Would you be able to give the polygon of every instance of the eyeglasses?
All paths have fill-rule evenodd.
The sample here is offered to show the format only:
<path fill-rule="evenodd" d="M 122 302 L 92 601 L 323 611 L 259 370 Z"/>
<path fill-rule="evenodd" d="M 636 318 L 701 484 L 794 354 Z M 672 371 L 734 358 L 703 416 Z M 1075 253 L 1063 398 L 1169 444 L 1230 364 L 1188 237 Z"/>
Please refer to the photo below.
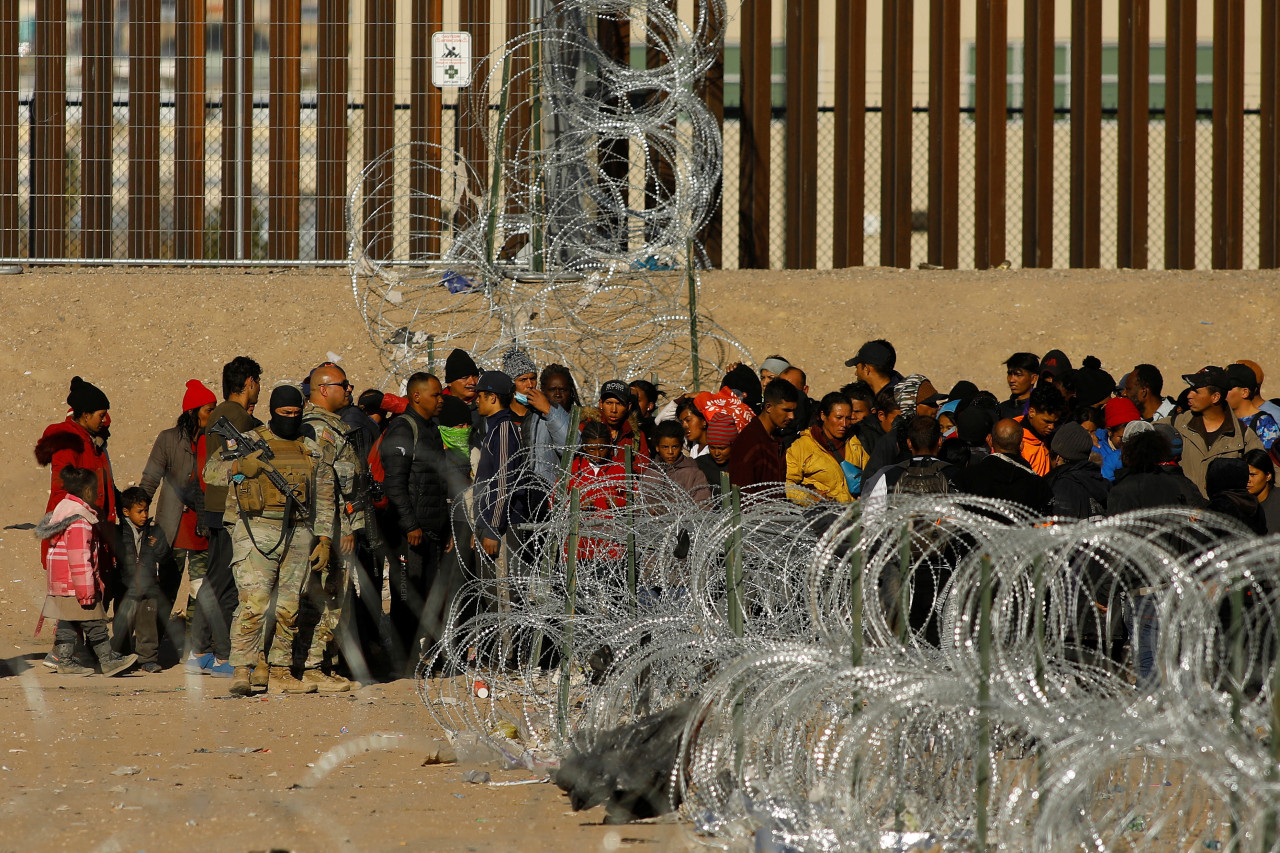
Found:
<path fill-rule="evenodd" d="M 351 389 L 351 383 L 345 380 L 341 382 L 319 383 L 319 387 L 332 386 L 342 387 L 345 391 Z"/>

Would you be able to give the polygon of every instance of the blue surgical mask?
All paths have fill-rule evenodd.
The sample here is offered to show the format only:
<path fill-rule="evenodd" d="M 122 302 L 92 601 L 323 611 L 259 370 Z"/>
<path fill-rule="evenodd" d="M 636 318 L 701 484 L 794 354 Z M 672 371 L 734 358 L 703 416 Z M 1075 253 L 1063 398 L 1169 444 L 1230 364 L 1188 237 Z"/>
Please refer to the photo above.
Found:
<path fill-rule="evenodd" d="M 528 405 L 529 399 L 526 395 L 517 392 L 514 396 L 514 399 L 522 405 Z"/>

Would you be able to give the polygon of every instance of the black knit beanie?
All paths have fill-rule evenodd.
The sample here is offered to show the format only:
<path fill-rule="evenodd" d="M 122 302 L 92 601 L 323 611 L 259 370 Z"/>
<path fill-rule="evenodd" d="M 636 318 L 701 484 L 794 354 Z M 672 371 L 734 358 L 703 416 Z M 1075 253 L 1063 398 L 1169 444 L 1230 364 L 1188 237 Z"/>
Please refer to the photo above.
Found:
<path fill-rule="evenodd" d="M 724 376 L 723 384 L 733 390 L 741 392 L 744 396 L 747 404 L 754 409 L 760 406 L 762 399 L 762 388 L 759 377 L 751 368 L 745 365 L 740 364 Z"/>
<path fill-rule="evenodd" d="M 107 396 L 99 388 L 77 376 L 71 380 L 70 389 L 66 402 L 75 414 L 105 410 L 110 408 Z"/>
<path fill-rule="evenodd" d="M 464 349 L 453 349 L 447 358 L 445 366 L 445 384 L 449 384 L 459 379 L 470 376 L 478 376 L 480 372 L 478 367 L 472 358 Z"/>

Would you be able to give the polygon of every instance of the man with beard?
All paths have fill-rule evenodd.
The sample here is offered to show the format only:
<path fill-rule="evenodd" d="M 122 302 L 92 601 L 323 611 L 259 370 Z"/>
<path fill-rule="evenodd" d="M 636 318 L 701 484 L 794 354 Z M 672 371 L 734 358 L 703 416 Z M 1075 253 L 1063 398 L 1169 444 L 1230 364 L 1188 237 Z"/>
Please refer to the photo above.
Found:
<path fill-rule="evenodd" d="M 231 677 L 229 630 L 233 614 L 238 604 L 237 590 L 232 570 L 232 543 L 228 523 L 223 521 L 229 497 L 226 485 L 214 485 L 205 480 L 205 506 L 199 517 L 200 524 L 209 531 L 208 569 L 197 595 L 198 616 L 193 626 L 206 626 L 214 653 L 187 658 L 186 667 L 188 672 L 209 674 L 219 677 Z M 224 417 L 238 430 L 245 433 L 261 424 L 250 412 L 259 400 L 261 369 L 257 362 L 246 356 L 238 356 L 223 366 L 222 387 L 224 401 L 210 413 L 207 424 L 212 425 Z M 205 428 L 204 445 L 206 461 L 219 455 L 224 448 L 223 438 Z M 201 640 L 203 629 L 196 632 L 196 642 Z"/>
<path fill-rule="evenodd" d="M 253 690 L 252 671 L 264 651 L 267 612 L 274 602 L 275 632 L 268 656 L 270 682 L 277 691 L 291 693 L 317 692 L 317 683 L 300 681 L 291 671 L 299 601 L 309 571 L 324 578 L 328 569 L 336 515 L 334 469 L 316 442 L 301 435 L 304 400 L 299 387 L 283 384 L 271 393 L 269 422 L 253 431 L 269 446 L 273 457 L 267 461 L 260 450 L 238 459 L 223 460 L 220 453 L 210 453 L 204 471 L 207 484 L 229 488 L 225 520 L 233 525 L 231 566 L 240 598 L 231 631 L 232 695 L 245 696 Z M 279 473 L 289 491 L 285 494 L 266 474 Z"/>

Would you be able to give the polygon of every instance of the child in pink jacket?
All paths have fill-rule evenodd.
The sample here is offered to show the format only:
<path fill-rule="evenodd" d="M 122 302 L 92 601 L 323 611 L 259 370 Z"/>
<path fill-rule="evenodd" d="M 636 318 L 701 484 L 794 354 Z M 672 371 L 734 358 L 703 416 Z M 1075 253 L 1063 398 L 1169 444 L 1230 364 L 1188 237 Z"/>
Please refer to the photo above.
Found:
<path fill-rule="evenodd" d="M 92 647 L 105 676 L 118 675 L 128 670 L 137 660 L 137 655 L 120 656 L 111 647 L 103 601 L 105 590 L 104 579 L 98 563 L 99 545 L 95 528 L 98 518 L 93 506 L 97 499 L 98 477 L 92 470 L 68 466 L 62 469 L 60 476 L 67 493 L 36 527 L 36 537 L 49 542 L 44 564 L 48 575 L 48 588 L 41 618 L 57 619 L 53 656 L 60 674 L 90 674 L 93 670 L 76 662 L 73 655 L 77 633 L 82 632 L 87 646 Z"/>

